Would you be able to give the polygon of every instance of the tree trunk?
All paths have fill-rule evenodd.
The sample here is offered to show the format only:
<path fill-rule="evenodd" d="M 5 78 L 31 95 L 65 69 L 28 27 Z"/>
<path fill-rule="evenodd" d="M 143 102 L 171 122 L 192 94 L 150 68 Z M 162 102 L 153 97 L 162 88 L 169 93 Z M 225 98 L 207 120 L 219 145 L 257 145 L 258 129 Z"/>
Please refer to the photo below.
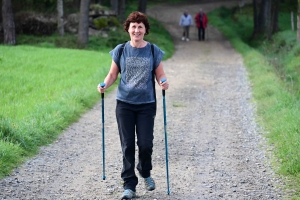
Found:
<path fill-rule="evenodd" d="M 267 7 L 267 0 L 262 0 L 261 3 L 260 10 L 258 16 L 258 23 L 257 34 L 262 34 L 265 30 L 266 23 Z"/>
<path fill-rule="evenodd" d="M 115 10 L 116 15 L 118 15 L 118 0 L 110 0 L 111 8 L 114 12 Z"/>
<path fill-rule="evenodd" d="M 57 0 L 57 24 L 58 34 L 61 36 L 65 35 L 64 34 L 64 23 L 63 14 L 64 16 L 63 7 L 63 0 Z"/>
<path fill-rule="evenodd" d="M 257 0 L 253 0 L 253 11 L 254 27 L 252 35 L 253 40 L 254 39 L 259 36 L 263 34 L 265 30 L 266 18 L 266 0 L 261 0 L 260 6 L 258 6 Z"/>
<path fill-rule="evenodd" d="M 294 28 L 294 15 L 292 10 L 291 13 L 291 25 L 292 31 L 296 30 Z"/>
<path fill-rule="evenodd" d="M 119 0 L 119 10 L 118 8 L 119 12 L 118 13 L 120 21 L 123 22 L 124 22 L 126 17 L 125 16 L 126 2 L 126 0 Z"/>
<path fill-rule="evenodd" d="M 2 14 L 4 38 L 4 44 L 16 45 L 15 26 L 13 16 L 13 14 L 11 0 L 2 0 Z"/>
<path fill-rule="evenodd" d="M 297 22 L 297 39 L 299 43 L 300 41 L 300 0 L 298 0 L 298 7 Z"/>
<path fill-rule="evenodd" d="M 270 39 L 274 33 L 275 33 L 279 30 L 278 23 L 279 4 L 279 0 L 267 0 L 267 6 L 266 4 L 267 14 L 267 24 L 266 28 L 267 38 Z"/>
<path fill-rule="evenodd" d="M 146 13 L 147 1 L 148 0 L 139 0 L 138 11 L 144 13 Z"/>
<path fill-rule="evenodd" d="M 266 0 L 266 21 L 265 32 L 267 36 L 268 39 L 270 39 L 272 32 L 272 8 L 271 10 L 272 5 L 271 7 L 272 3 L 271 0 Z"/>
<path fill-rule="evenodd" d="M 79 20 L 78 37 L 78 44 L 80 48 L 85 48 L 88 42 L 89 36 L 88 34 L 89 30 L 89 10 L 90 0 L 81 0 L 80 5 L 80 13 Z"/>
<path fill-rule="evenodd" d="M 254 28 L 252 37 L 253 37 L 255 38 L 258 32 L 259 23 L 258 16 L 258 7 L 257 0 L 253 0 L 253 14 Z"/>
<path fill-rule="evenodd" d="M 254 22 L 254 29 L 252 37 L 255 38 L 259 36 L 266 36 L 269 40 L 273 34 L 279 29 L 278 26 L 278 16 L 279 0 L 262 0 L 261 3 L 260 8 L 258 13 L 258 5 L 257 0 L 253 0 L 253 4 Z"/>
<path fill-rule="evenodd" d="M 272 35 L 277 32 L 278 32 L 279 28 L 278 22 L 279 8 L 279 0 L 273 0 L 272 3 L 273 4 L 272 7 Z"/>
<path fill-rule="evenodd" d="M 124 0 L 112 0 L 110 1 L 112 10 L 114 10 L 119 20 L 119 21 L 123 22 L 125 19 L 125 10 L 126 6 L 125 8 L 126 1 Z"/>

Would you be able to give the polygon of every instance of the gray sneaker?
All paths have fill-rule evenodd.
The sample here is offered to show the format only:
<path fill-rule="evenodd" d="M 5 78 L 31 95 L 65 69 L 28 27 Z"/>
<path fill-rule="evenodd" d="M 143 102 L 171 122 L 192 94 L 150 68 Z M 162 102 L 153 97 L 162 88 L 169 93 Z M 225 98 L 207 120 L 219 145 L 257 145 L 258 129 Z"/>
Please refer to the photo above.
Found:
<path fill-rule="evenodd" d="M 126 189 L 123 193 L 120 199 L 122 200 L 125 199 L 131 199 L 136 197 L 136 196 L 135 192 L 129 189 Z"/>
<path fill-rule="evenodd" d="M 152 177 L 150 175 L 148 178 L 144 178 L 144 181 L 146 190 L 151 191 L 155 189 L 155 183 Z"/>

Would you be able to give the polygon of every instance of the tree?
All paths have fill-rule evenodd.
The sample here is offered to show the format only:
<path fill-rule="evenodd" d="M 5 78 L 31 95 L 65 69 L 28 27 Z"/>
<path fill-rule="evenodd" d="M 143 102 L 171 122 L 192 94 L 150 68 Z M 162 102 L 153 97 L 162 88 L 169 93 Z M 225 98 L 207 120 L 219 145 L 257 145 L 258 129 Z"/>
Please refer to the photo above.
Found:
<path fill-rule="evenodd" d="M 297 38 L 298 42 L 300 42 L 300 0 L 298 0 L 298 13 L 297 17 L 298 15 L 297 20 L 297 33 L 298 31 Z"/>
<path fill-rule="evenodd" d="M 253 0 L 253 15 L 254 19 L 253 17 L 254 24 L 253 37 L 256 37 L 256 35 L 259 31 L 259 25 L 258 10 L 258 5 L 257 0 Z"/>
<path fill-rule="evenodd" d="M 90 0 L 81 0 L 80 5 L 80 13 L 79 20 L 78 37 L 78 44 L 80 48 L 84 48 L 87 45 L 89 37 L 88 33 L 89 31 L 89 10 Z"/>
<path fill-rule="evenodd" d="M 2 21 L 3 26 L 4 38 L 4 44 L 16 45 L 15 27 L 15 23 L 14 23 L 12 7 L 11 0 L 2 0 L 2 17 L 3 23 Z"/>
<path fill-rule="evenodd" d="M 114 10 L 120 21 L 124 21 L 125 19 L 125 5 L 126 1 L 124 0 L 110 0 L 112 10 Z"/>
<path fill-rule="evenodd" d="M 143 12 L 141 13 L 146 13 L 147 1 L 148 0 L 139 0 L 138 11 Z"/>
<path fill-rule="evenodd" d="M 118 12 L 119 18 L 122 22 L 125 21 L 125 16 L 126 2 L 125 0 L 119 0 L 119 9 L 118 7 L 119 13 Z"/>
<path fill-rule="evenodd" d="M 277 32 L 278 32 L 279 28 L 278 23 L 279 5 L 279 0 L 273 0 L 269 2 L 271 3 L 270 8 L 271 6 L 270 11 L 270 17 L 269 15 L 270 24 L 268 28 L 267 27 L 268 31 L 268 38 L 270 39 L 273 34 Z"/>
<path fill-rule="evenodd" d="M 279 0 L 261 0 L 261 3 L 259 7 L 257 1 L 258 0 L 253 0 L 254 23 L 254 28 L 252 37 L 255 38 L 259 36 L 264 35 L 268 37 L 266 38 L 270 38 L 274 33 L 278 31 L 278 24 Z"/>
<path fill-rule="evenodd" d="M 262 0 L 260 6 L 258 6 L 257 0 L 253 0 L 254 16 L 254 26 L 253 37 L 255 38 L 262 34 L 264 31 L 266 19 L 266 0 Z"/>
<path fill-rule="evenodd" d="M 64 23 L 63 14 L 64 16 L 63 7 L 63 0 L 57 0 L 57 24 L 58 34 L 61 36 L 65 35 L 64 34 Z"/>

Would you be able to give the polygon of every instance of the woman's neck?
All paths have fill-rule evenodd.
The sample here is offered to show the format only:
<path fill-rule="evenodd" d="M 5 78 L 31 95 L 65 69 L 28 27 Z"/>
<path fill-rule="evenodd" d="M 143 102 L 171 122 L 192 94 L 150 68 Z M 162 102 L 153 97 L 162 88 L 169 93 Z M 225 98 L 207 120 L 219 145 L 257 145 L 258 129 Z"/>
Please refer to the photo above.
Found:
<path fill-rule="evenodd" d="M 137 48 L 141 48 L 145 47 L 147 43 L 145 43 L 147 42 L 143 40 L 139 41 L 135 41 L 131 40 L 130 43 L 131 46 Z"/>

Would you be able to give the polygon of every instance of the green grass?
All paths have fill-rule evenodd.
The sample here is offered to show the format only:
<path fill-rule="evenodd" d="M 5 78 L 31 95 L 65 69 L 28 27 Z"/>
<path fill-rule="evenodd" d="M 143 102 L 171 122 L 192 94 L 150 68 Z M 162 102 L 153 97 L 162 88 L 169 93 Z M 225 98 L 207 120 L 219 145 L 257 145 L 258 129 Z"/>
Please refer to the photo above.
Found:
<path fill-rule="evenodd" d="M 262 126 L 265 131 L 265 135 L 268 139 L 270 145 L 274 147 L 274 154 L 273 163 L 279 174 L 288 178 L 287 184 L 287 189 L 293 192 L 290 198 L 295 199 L 299 199 L 300 195 L 300 133 L 300 98 L 299 94 L 300 88 L 299 72 L 300 54 L 300 47 L 296 40 L 296 33 L 289 30 L 289 27 L 285 24 L 290 24 L 288 16 L 287 18 L 288 13 L 280 13 L 279 27 L 281 31 L 274 35 L 271 40 L 264 40 L 261 38 L 254 41 L 251 38 L 253 26 L 253 22 L 249 17 L 251 14 L 251 7 L 245 7 L 242 13 L 235 11 L 235 9 L 227 9 L 223 8 L 209 13 L 210 23 L 221 31 L 230 41 L 235 49 L 240 52 L 244 59 L 244 63 L 247 69 L 252 87 L 254 102 L 257 106 L 257 121 Z"/>
<path fill-rule="evenodd" d="M 0 77 L 1 81 L 0 92 L 1 97 L 0 102 L 1 106 L 0 115 L 0 177 L 7 175 L 10 170 L 28 156 L 37 153 L 39 146 L 48 144 L 56 138 L 60 132 L 77 119 L 84 112 L 95 104 L 99 99 L 99 95 L 96 90 L 97 84 L 104 79 L 105 74 L 109 70 L 111 59 L 107 52 L 101 52 L 65 49 L 53 49 L 25 46 L 18 46 L 12 47 L 4 46 L 0 46 L 1 55 L 0 62 Z"/>

